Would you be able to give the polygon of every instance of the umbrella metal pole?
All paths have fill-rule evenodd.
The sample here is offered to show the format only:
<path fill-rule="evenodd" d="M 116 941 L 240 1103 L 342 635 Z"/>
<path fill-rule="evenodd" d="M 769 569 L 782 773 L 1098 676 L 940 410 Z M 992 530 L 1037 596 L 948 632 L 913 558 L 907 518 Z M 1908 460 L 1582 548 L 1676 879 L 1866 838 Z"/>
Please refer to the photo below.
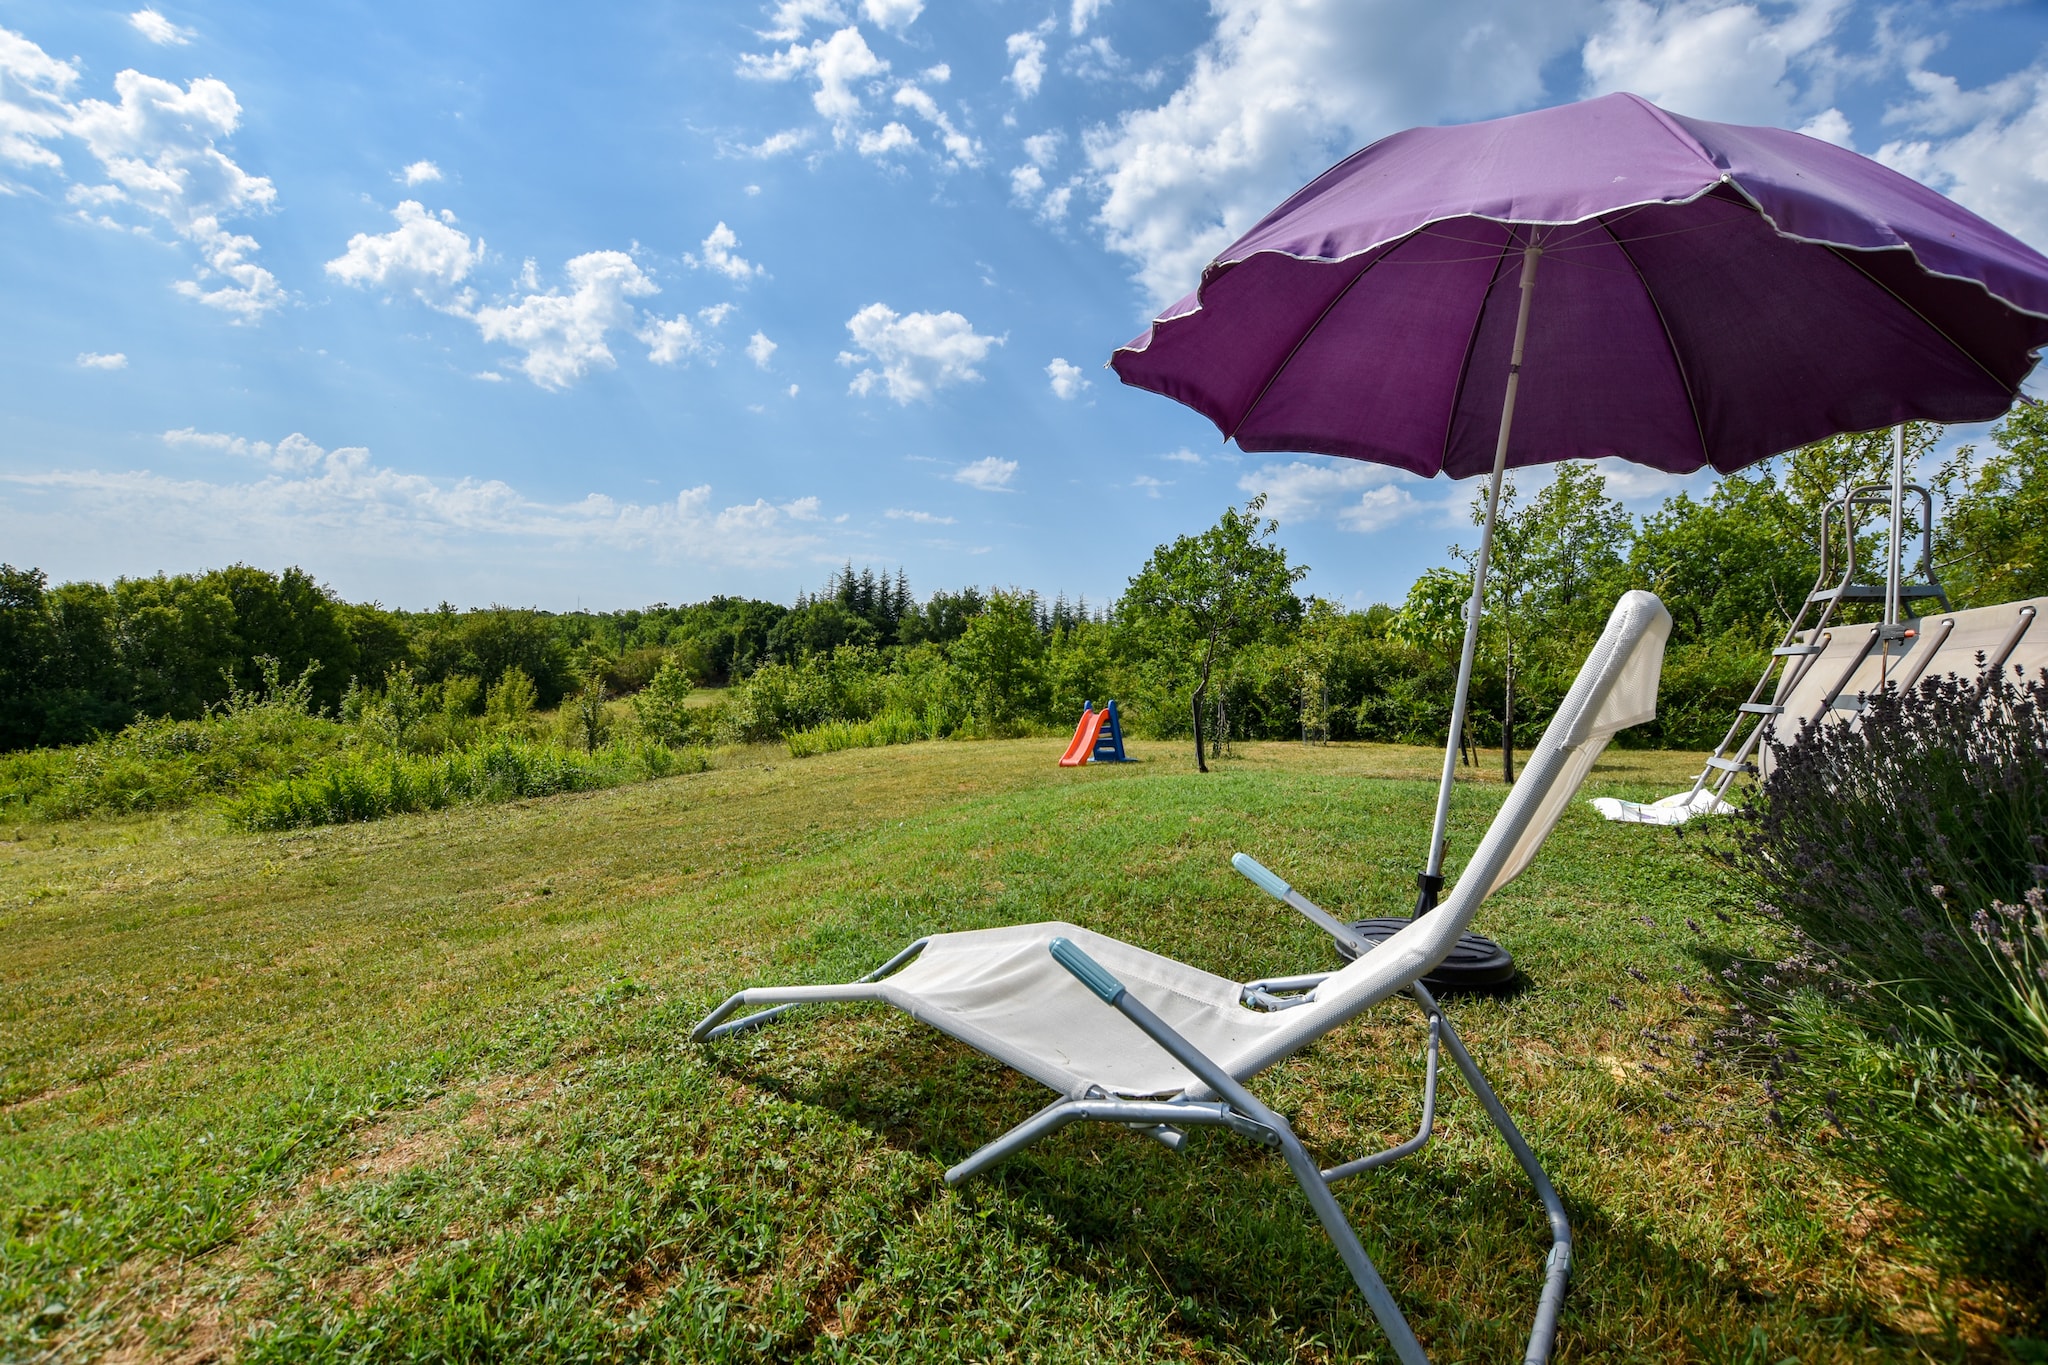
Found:
<path fill-rule="evenodd" d="M 1905 427 L 1903 423 L 1895 429 L 1894 454 L 1890 494 L 1890 518 L 1884 625 L 1896 626 L 1900 620 L 1904 491 Z"/>
<path fill-rule="evenodd" d="M 1472 593 L 1468 603 L 1461 657 L 1426 870 L 1418 880 L 1417 916 L 1435 907 L 1442 884 L 1442 869 L 1452 788 L 1476 651 L 1486 577 L 1495 528 L 1524 351 L 1537 263 L 1543 251 L 1533 242 L 1523 248 L 1518 309 L 1507 382 L 1480 543 L 1474 567 Z"/>

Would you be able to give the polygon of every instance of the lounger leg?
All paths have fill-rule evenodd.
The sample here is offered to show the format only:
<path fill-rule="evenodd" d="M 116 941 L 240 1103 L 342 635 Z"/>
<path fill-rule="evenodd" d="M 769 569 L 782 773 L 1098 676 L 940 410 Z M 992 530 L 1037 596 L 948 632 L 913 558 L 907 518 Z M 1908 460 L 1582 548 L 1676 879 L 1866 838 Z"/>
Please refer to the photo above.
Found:
<path fill-rule="evenodd" d="M 741 991 L 728 998 L 696 1025 L 691 1034 L 691 1042 L 707 1042 L 766 1024 L 798 1008 L 802 1001 L 782 1004 L 728 1023 L 723 1021 L 747 1003 L 749 992 Z M 872 983 L 886 977 L 921 951 L 929 939 L 920 938 L 873 971 L 858 979 L 853 985 Z"/>
<path fill-rule="evenodd" d="M 1232 1109 L 1272 1133 L 1293 1175 L 1404 1365 L 1429 1365 L 1426 1355 L 1334 1197 L 1320 1170 L 1284 1118 L 1262 1103 L 1216 1063 L 1131 994 L 1117 980 L 1066 939 L 1055 939 L 1050 950 L 1056 960 L 1177 1060 Z"/>
<path fill-rule="evenodd" d="M 1569 1277 L 1572 1237 L 1566 1211 L 1545 1171 L 1429 991 L 1418 982 L 1409 989 L 1434 1023 L 1441 1023 L 1442 1036 L 1467 1082 L 1523 1168 L 1544 1205 L 1551 1224 L 1553 1244 L 1547 1260 L 1547 1276 L 1524 1356 L 1525 1365 L 1545 1365 L 1553 1348 L 1558 1318 Z"/>

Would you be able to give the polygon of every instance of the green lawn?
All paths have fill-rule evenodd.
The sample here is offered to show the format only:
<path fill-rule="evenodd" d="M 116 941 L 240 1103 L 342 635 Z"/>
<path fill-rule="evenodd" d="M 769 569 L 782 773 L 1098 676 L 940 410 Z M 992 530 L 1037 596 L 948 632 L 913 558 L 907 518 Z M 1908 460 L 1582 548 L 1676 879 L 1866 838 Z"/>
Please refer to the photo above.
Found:
<path fill-rule="evenodd" d="M 1200 778 L 1180 746 L 1134 744 L 1135 766 L 1061 771 L 1043 739 L 852 751 L 796 762 L 764 747 L 713 771 L 601 792 L 280 835 L 229 834 L 203 816 L 10 827 L 0 853 L 0 1359 L 330 1359 L 1307 1360 L 1388 1358 L 1377 1329 L 1277 1158 L 1241 1141 L 1198 1130 L 1180 1155 L 1116 1130 L 1078 1126 L 956 1192 L 940 1171 L 1047 1099 L 1035 1086 L 890 1010 L 812 1011 L 706 1052 L 685 1041 L 690 1024 L 736 984 L 851 979 L 923 932 L 1060 917 L 1241 977 L 1332 967 L 1328 941 L 1230 872 L 1228 854 L 1247 849 L 1333 909 L 1404 912 L 1429 816 L 1435 755 L 1393 747 L 1253 745 Z M 1714 1016 L 1708 970 L 1747 933 L 1721 921 L 1719 878 L 1698 837 L 1605 824 L 1579 804 L 1534 867 L 1480 915 L 1525 967 L 1524 991 L 1448 1007 L 1572 1206 L 1579 1251 L 1560 1342 L 1562 1360 L 1948 1359 L 1979 1351 L 1998 1306 L 1926 1269 L 1885 1206 L 1774 1133 L 1761 1081 L 1692 1060 Z M 1418 1158 L 1337 1187 L 1365 1242 L 1438 1360 L 1518 1360 L 1547 1242 L 1538 1206 L 1462 1086 L 1448 1078 L 1438 1137 Z M 1257 1083 L 1325 1158 L 1353 1156 L 1413 1130 L 1423 1061 L 1415 1012 L 1388 1004 Z M 1610 753 L 1587 792 L 1658 796 L 1693 772 L 1692 755 Z M 1454 867 L 1500 801 L 1497 780 L 1462 787 L 1452 823 Z"/>

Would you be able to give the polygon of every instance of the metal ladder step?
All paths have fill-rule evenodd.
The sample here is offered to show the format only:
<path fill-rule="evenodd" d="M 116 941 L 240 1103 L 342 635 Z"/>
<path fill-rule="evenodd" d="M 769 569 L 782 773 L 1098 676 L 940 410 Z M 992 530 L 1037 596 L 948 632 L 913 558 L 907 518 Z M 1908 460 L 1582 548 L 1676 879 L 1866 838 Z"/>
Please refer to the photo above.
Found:
<path fill-rule="evenodd" d="M 1774 716 L 1783 714 L 1784 709 L 1781 705 L 1757 703 L 1746 703 L 1739 706 L 1738 710 L 1743 713 L 1764 716 Z"/>
<path fill-rule="evenodd" d="M 1729 772 L 1741 772 L 1745 770 L 1745 764 L 1715 757 L 1707 759 L 1707 767 Z"/>
<path fill-rule="evenodd" d="M 1883 601 L 1886 595 L 1886 588 L 1882 585 L 1852 584 L 1814 591 L 1808 597 L 1809 604 L 1838 600 L 1865 601 Z M 1899 601 L 1942 598 L 1942 590 L 1934 585 L 1924 584 L 1910 584 L 1899 587 Z"/>
<path fill-rule="evenodd" d="M 1825 646 L 1812 644 L 1788 646 L 1777 648 L 1772 651 L 1773 657 L 1806 657 L 1820 654 L 1824 652 Z"/>

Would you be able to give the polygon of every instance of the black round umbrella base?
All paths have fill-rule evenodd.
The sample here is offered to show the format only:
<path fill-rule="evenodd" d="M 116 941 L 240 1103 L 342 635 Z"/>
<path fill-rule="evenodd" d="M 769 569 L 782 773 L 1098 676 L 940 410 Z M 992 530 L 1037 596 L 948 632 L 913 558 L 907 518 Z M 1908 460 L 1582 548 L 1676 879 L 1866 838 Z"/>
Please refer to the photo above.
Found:
<path fill-rule="evenodd" d="M 1463 934 L 1449 956 L 1423 979 L 1423 984 L 1431 990 L 1484 988 L 1505 985 L 1515 978 L 1517 969 L 1509 953 L 1498 943 L 1482 935 L 1469 932 Z M 1380 917 L 1354 921 L 1348 926 L 1358 935 L 1376 945 L 1413 923 L 1407 918 Z M 1337 952 L 1349 962 L 1357 956 L 1346 944 L 1337 943 Z"/>

